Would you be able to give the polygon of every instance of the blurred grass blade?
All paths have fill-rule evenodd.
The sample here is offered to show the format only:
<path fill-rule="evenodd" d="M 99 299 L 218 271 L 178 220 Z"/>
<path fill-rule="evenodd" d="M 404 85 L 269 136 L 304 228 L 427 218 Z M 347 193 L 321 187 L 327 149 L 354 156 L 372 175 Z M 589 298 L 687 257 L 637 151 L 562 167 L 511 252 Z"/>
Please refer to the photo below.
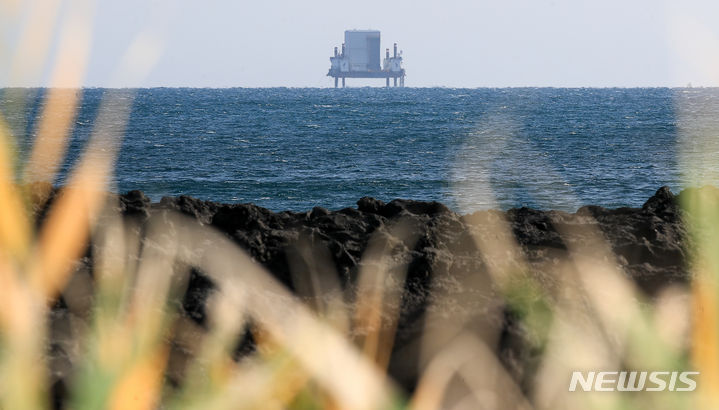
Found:
<path fill-rule="evenodd" d="M 339 277 L 328 249 L 316 242 L 313 237 L 301 235 L 297 242 L 288 253 L 289 266 L 293 285 L 298 296 L 303 299 L 307 299 L 311 306 L 320 316 L 324 318 L 343 334 L 348 335 L 350 330 L 349 315 Z"/>
<path fill-rule="evenodd" d="M 719 207 L 719 194 L 714 187 L 688 191 L 682 204 L 687 211 L 687 220 L 694 245 L 691 264 L 694 276 L 692 287 L 692 362 L 701 375 L 698 405 L 705 409 L 713 409 L 719 407 L 719 252 L 717 252 L 719 243 Z"/>
<path fill-rule="evenodd" d="M 403 219 L 395 222 L 385 231 L 378 231 L 373 235 L 363 256 L 358 279 L 353 332 L 359 337 L 358 342 L 365 356 L 376 363 L 379 369 L 384 371 L 388 366 L 402 302 L 402 297 L 408 265 L 406 255 L 412 251 L 418 236 L 413 229 L 409 220 Z"/>
<path fill-rule="evenodd" d="M 16 53 L 10 60 L 10 83 L 26 87 L 39 81 L 44 67 L 48 57 L 56 21 L 61 4 L 60 0 L 29 1 L 29 13 L 16 48 Z"/>
<path fill-rule="evenodd" d="M 698 403 L 701 408 L 708 409 L 719 408 L 719 319 L 718 288 L 715 281 L 709 279 L 706 270 L 700 268 L 693 287 L 693 309 L 692 360 L 697 370 L 701 375 L 701 382 L 699 386 L 700 399 Z"/>
<path fill-rule="evenodd" d="M 471 395 L 471 406 L 463 408 L 508 409 L 531 409 L 532 407 L 525 397 L 516 383 L 506 371 L 493 352 L 479 339 L 468 333 L 463 333 L 458 336 L 441 352 L 428 365 L 418 384 L 417 390 L 410 404 L 411 410 L 430 410 L 447 407 L 447 403 L 459 404 L 461 397 L 446 397 L 446 395 L 461 392 Z M 467 385 L 465 390 L 449 388 L 451 383 L 462 379 Z M 461 379 L 454 379 L 460 375 Z"/>
<path fill-rule="evenodd" d="M 395 396 L 391 386 L 374 366 L 369 364 L 339 333 L 319 320 L 267 272 L 256 264 L 236 245 L 223 235 L 182 219 L 177 217 L 173 224 L 178 227 L 178 242 L 181 246 L 180 256 L 184 262 L 198 267 L 215 281 L 221 289 L 248 289 L 253 291 L 244 293 L 247 297 L 247 313 L 272 335 L 273 340 L 284 346 L 312 378 L 322 385 L 338 402 L 341 407 L 351 409 L 383 408 L 391 404 Z M 334 376 L 337 369 L 342 369 L 344 373 L 352 375 L 353 383 L 346 383 L 345 379 Z M 235 319 L 239 319 L 239 311 Z"/>
<path fill-rule="evenodd" d="M 52 183 L 63 156 L 73 128 L 72 126 L 77 113 L 78 104 L 82 94 L 80 89 L 89 53 L 91 36 L 91 19 L 93 0 L 71 0 L 69 4 L 68 17 L 61 28 L 57 60 L 46 97 L 43 110 L 37 130 L 37 134 L 30 157 L 25 169 L 25 180 Z"/>
<path fill-rule="evenodd" d="M 12 166 L 14 162 L 8 149 L 11 136 L 9 129 L 4 121 L 0 117 L 0 249 L 16 258 L 23 259 L 28 251 L 31 239 L 31 231 L 24 203 L 15 185 Z"/>
<path fill-rule="evenodd" d="M 112 410 L 149 410 L 156 409 L 159 401 L 165 367 L 167 362 L 167 349 L 161 348 L 137 360 L 121 379 L 116 383 L 110 396 L 108 408 Z"/>
<path fill-rule="evenodd" d="M 30 270 L 34 285 L 45 297 L 51 297 L 63 288 L 73 263 L 85 249 L 91 228 L 96 218 L 103 207 L 115 158 L 129 113 L 132 93 L 127 91 L 115 91 L 104 101 L 91 139 L 79 165 L 75 169 L 67 185 L 55 201 L 41 230 L 33 266 Z"/>

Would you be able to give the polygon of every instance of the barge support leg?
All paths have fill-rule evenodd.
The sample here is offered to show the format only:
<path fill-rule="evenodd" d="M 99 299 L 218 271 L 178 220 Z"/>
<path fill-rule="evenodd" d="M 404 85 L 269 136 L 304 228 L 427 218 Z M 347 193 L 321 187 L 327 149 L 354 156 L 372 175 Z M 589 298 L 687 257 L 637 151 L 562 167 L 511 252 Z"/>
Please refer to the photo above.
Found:
<path fill-rule="evenodd" d="M 397 77 L 394 77 L 394 87 L 397 87 L 398 83 L 397 85 Z"/>
<path fill-rule="evenodd" d="M 342 77 L 342 88 L 345 88 L 346 84 L 345 79 L 345 77 Z"/>
<path fill-rule="evenodd" d="M 337 88 L 338 88 L 338 77 L 334 77 L 334 87 Z"/>
<path fill-rule="evenodd" d="M 386 87 L 389 87 L 390 85 L 390 80 L 388 76 L 386 79 Z"/>

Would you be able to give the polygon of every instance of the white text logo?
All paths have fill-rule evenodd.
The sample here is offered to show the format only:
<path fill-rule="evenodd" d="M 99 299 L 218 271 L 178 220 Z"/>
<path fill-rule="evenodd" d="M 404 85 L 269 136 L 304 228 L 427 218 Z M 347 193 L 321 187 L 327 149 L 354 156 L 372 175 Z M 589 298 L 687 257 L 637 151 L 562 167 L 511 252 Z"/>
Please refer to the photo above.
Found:
<path fill-rule="evenodd" d="M 617 391 L 621 392 L 644 391 L 652 392 L 665 391 L 674 391 L 681 392 L 694 391 L 697 386 L 695 378 L 700 372 L 686 371 L 682 372 L 658 371 L 603 371 L 597 372 L 593 371 L 585 372 L 573 371 L 568 391 L 573 392 L 577 390 L 578 385 L 582 391 L 612 392 Z"/>

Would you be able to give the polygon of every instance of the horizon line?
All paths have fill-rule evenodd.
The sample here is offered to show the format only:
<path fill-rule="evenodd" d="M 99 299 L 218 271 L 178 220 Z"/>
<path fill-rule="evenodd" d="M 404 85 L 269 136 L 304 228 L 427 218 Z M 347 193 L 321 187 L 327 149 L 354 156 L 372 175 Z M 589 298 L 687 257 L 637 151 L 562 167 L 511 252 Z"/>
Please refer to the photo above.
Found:
<path fill-rule="evenodd" d="M 155 86 L 103 86 L 87 85 L 76 87 L 28 86 L 0 86 L 0 90 L 11 90 L 15 89 L 30 90 L 46 89 L 69 90 L 101 89 L 116 90 L 174 89 L 284 89 L 335 89 L 339 90 L 346 89 L 389 89 L 393 90 L 400 89 L 461 89 L 468 90 L 491 89 L 710 89 L 719 88 L 719 85 L 711 85 L 707 86 L 690 84 L 685 86 L 669 86 L 665 85 L 657 86 L 487 86 L 467 87 L 443 86 L 439 85 L 433 86 L 413 86 L 397 87 L 375 86 L 351 86 L 336 88 L 332 86 L 320 87 L 314 86 L 259 86 L 255 87 L 249 86 L 197 86 L 193 85 L 183 86 L 165 86 L 161 85 Z"/>

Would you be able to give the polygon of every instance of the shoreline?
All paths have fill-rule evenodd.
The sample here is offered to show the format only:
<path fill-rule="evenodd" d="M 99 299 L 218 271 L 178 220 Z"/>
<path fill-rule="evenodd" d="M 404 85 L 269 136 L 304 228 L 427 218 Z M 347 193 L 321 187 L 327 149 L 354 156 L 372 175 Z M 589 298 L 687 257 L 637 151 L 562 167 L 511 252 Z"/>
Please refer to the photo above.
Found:
<path fill-rule="evenodd" d="M 532 350 L 533 343 L 513 312 L 508 309 L 497 283 L 481 289 L 473 288 L 472 283 L 480 278 L 489 278 L 492 267 L 499 263 L 516 264 L 510 256 L 506 261 L 488 258 L 477 245 L 477 238 L 516 243 L 518 251 L 512 255 L 526 259 L 526 273 L 551 295 L 559 287 L 564 261 L 570 260 L 570 248 L 592 242 L 590 230 L 601 231 L 616 258 L 615 263 L 650 301 L 669 286 L 687 287 L 689 280 L 687 242 L 688 232 L 684 224 L 678 198 L 666 187 L 662 187 L 640 208 L 608 209 L 596 206 L 584 206 L 574 213 L 517 208 L 506 211 L 480 211 L 467 215 L 459 215 L 440 203 L 408 200 L 394 200 L 387 203 L 368 197 L 360 198 L 356 207 L 332 211 L 317 207 L 305 212 L 273 212 L 252 204 L 221 204 L 185 196 L 167 197 L 153 204 L 141 191 L 132 191 L 115 197 L 126 226 L 142 239 L 151 218 L 169 210 L 178 212 L 203 225 L 211 226 L 228 236 L 277 279 L 303 300 L 309 300 L 306 283 L 298 278 L 310 278 L 311 264 L 303 263 L 300 245 L 307 245 L 314 255 L 325 256 L 330 265 L 320 269 L 320 274 L 332 276 L 348 296 L 355 289 L 359 271 L 368 263 L 363 259 L 373 237 L 381 237 L 392 243 L 403 243 L 401 238 L 393 237 L 391 225 L 400 219 L 406 222 L 407 236 L 414 238 L 402 252 L 391 253 L 389 264 L 406 269 L 395 338 L 389 364 L 389 374 L 408 392 L 414 391 L 418 379 L 417 366 L 420 353 L 417 342 L 427 325 L 427 310 L 437 292 L 449 294 L 448 300 L 469 300 L 468 304 L 452 304 L 440 307 L 455 316 L 487 320 L 503 334 L 494 347 L 509 373 L 524 385 L 541 353 Z M 201 327 L 207 326 L 206 303 L 216 285 L 202 273 L 193 268 L 180 302 L 181 314 Z M 252 336 L 247 331 L 236 352 L 237 357 L 253 352 Z M 496 300 L 493 312 L 475 311 L 474 302 L 483 299 Z M 80 263 L 80 270 L 92 271 L 92 242 L 87 255 Z M 499 232 L 494 228 L 499 220 L 505 220 L 511 232 Z"/>
<path fill-rule="evenodd" d="M 320 241 L 332 250 L 339 271 L 346 273 L 355 268 L 368 241 L 374 231 L 403 216 L 418 223 L 418 228 L 427 238 L 427 244 L 421 243 L 417 246 L 449 246 L 469 229 L 482 229 L 483 219 L 504 216 L 510 225 L 517 244 L 530 254 L 530 259 L 542 257 L 537 249 L 567 250 L 567 245 L 562 241 L 571 241 L 578 238 L 562 238 L 554 225 L 597 226 L 604 235 L 622 267 L 628 268 L 631 277 L 638 280 L 641 288 L 652 295 L 651 277 L 685 279 L 685 242 L 687 233 L 681 219 L 680 199 L 686 190 L 675 196 L 668 187 L 662 187 L 639 208 L 627 207 L 609 208 L 593 205 L 582 206 L 574 213 L 552 210 L 539 210 L 525 207 L 502 210 L 479 211 L 464 215 L 455 212 L 440 202 L 398 199 L 386 203 L 370 197 L 364 197 L 357 201 L 357 206 L 332 211 L 321 207 L 301 212 L 285 211 L 277 212 L 252 204 L 226 204 L 198 199 L 190 196 L 164 197 L 158 202 L 152 202 L 140 191 L 131 191 L 118 196 L 122 214 L 146 217 L 157 210 L 172 209 L 213 227 L 230 236 L 261 263 L 265 264 L 274 274 L 283 273 L 271 270 L 280 267 L 276 257 L 298 237 L 299 232 L 308 229 L 321 237 Z M 480 236 L 491 232 L 480 232 Z"/>

